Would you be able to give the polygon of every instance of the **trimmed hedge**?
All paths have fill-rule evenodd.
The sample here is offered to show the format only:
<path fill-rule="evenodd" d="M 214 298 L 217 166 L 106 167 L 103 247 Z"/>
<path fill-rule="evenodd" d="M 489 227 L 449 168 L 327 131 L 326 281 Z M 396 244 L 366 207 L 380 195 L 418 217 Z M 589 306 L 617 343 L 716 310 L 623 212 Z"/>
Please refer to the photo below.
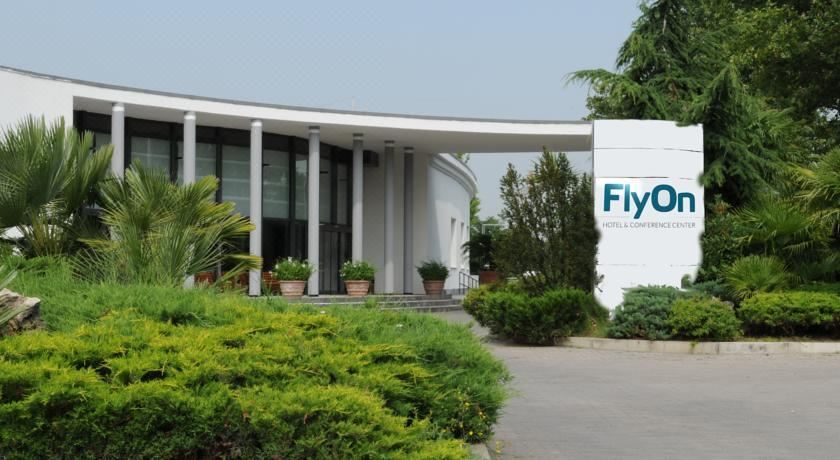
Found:
<path fill-rule="evenodd" d="M 673 335 L 680 338 L 700 340 L 727 341 L 733 340 L 739 336 L 741 331 L 741 324 L 736 316 L 732 306 L 717 299 L 696 297 L 676 300 L 672 306 L 667 321 Z"/>
<path fill-rule="evenodd" d="M 741 304 L 738 313 L 744 323 L 746 331 L 752 335 L 801 336 L 834 337 L 840 336 L 840 295 L 823 292 L 785 292 L 783 293 L 762 293 L 748 299 Z"/>
<path fill-rule="evenodd" d="M 612 338 L 637 338 L 649 340 L 666 340 L 672 337 L 672 328 L 667 321 L 673 304 L 679 299 L 685 298 L 693 294 L 668 286 L 641 286 L 626 290 L 622 304 L 615 309 L 613 319 L 607 331 L 608 336 Z"/>
<path fill-rule="evenodd" d="M 495 290 L 491 288 L 478 290 L 465 301 L 465 309 L 472 314 L 480 324 L 490 329 L 491 333 L 525 344 L 553 344 L 558 339 L 585 331 L 595 322 L 607 320 L 607 311 L 599 306 L 592 295 L 577 289 L 556 289 L 534 296 L 512 290 Z"/>

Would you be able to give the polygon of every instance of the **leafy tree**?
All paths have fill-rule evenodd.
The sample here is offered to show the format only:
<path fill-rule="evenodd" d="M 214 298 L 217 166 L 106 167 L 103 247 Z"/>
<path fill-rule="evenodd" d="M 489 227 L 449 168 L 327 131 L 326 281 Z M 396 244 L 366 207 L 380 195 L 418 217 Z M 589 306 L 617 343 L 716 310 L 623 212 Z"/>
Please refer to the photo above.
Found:
<path fill-rule="evenodd" d="M 113 148 L 110 144 L 92 152 L 93 138 L 91 133 L 78 134 L 75 130 L 66 127 L 63 118 L 48 125 L 43 118 L 38 119 L 30 116 L 5 132 L 0 140 L 0 228 L 17 227 L 23 235 L 22 248 L 31 255 L 53 255 L 67 251 L 85 226 L 86 218 L 83 209 L 95 201 L 96 187 L 107 175 Z"/>
<path fill-rule="evenodd" d="M 734 2 L 715 2 L 726 15 L 725 20 L 734 24 L 733 33 L 727 34 L 727 47 L 747 83 L 759 93 L 766 97 L 771 105 L 777 108 L 790 110 L 793 117 L 803 122 L 805 127 L 800 133 L 812 152 L 821 154 L 840 144 L 840 49 L 840 34 L 837 29 L 840 22 L 840 3 L 835 0 L 808 0 L 781 2 L 765 0 L 743 0 Z"/>
<path fill-rule="evenodd" d="M 471 238 L 476 235 L 481 233 L 481 219 L 479 215 L 480 211 L 480 199 L 476 196 L 471 198 L 470 203 L 470 232 Z"/>
<path fill-rule="evenodd" d="M 238 253 L 234 241 L 247 235 L 254 227 L 246 218 L 234 213 L 234 204 L 230 202 L 216 203 L 214 199 L 218 180 L 210 175 L 191 184 L 179 185 L 172 183 L 163 171 L 144 167 L 136 161 L 121 180 L 113 180 L 102 185 L 103 214 L 101 219 L 108 229 L 108 237 L 85 240 L 91 249 L 81 255 L 77 264 L 77 272 L 88 278 L 105 281 L 176 286 L 182 285 L 186 276 L 214 268 L 223 261 L 232 261 L 236 267 L 227 274 L 233 276 L 246 270 L 261 268 L 261 258 Z"/>
<path fill-rule="evenodd" d="M 742 80 L 738 68 L 727 57 L 723 39 L 727 32 L 727 28 L 711 28 L 708 23 L 709 0 L 702 2 L 683 0 L 659 0 L 640 6 L 643 15 L 634 23 L 633 30 L 620 49 L 616 62 L 617 72 L 599 69 L 577 71 L 570 76 L 571 80 L 589 84 L 593 93 L 587 100 L 591 118 L 644 119 L 665 119 L 687 124 L 703 123 L 704 127 L 705 173 L 701 179 L 709 197 L 720 195 L 727 203 L 738 206 L 761 194 L 762 189 L 770 186 L 781 163 L 793 157 L 789 140 L 794 126 L 785 112 L 770 108 L 761 97 L 752 94 Z"/>
<path fill-rule="evenodd" d="M 522 177 L 511 164 L 501 182 L 501 196 L 505 206 L 501 216 L 509 228 L 499 232 L 496 244 L 495 259 L 500 269 L 509 274 L 520 275 L 533 289 L 541 291 L 552 287 L 570 287 L 592 292 L 596 283 L 596 257 L 598 234 L 595 227 L 594 208 L 591 179 L 586 175 L 578 176 L 573 170 L 565 154 L 557 154 L 545 150 L 530 174 Z"/>

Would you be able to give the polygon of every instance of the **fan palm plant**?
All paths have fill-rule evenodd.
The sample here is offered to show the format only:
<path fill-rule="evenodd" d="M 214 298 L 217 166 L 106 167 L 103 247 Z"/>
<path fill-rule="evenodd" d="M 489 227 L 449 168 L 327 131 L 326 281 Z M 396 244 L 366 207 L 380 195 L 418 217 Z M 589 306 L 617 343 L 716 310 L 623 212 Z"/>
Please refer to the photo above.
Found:
<path fill-rule="evenodd" d="M 742 300 L 760 292 L 769 292 L 782 290 L 791 286 L 796 281 L 793 276 L 789 274 L 783 262 L 773 256 L 763 256 L 751 255 L 740 258 L 730 265 L 724 268 L 723 275 L 731 294 L 738 300 Z"/>
<path fill-rule="evenodd" d="M 813 220 L 829 225 L 835 237 L 840 233 L 840 148 L 835 148 L 824 156 L 811 168 L 797 167 L 794 172 L 797 181 L 802 188 L 798 197 L 803 199 L 814 212 Z"/>
<path fill-rule="evenodd" d="M 96 187 L 107 175 L 113 148 L 110 144 L 92 152 L 93 136 L 88 132 L 81 135 L 71 128 L 66 128 L 63 118 L 48 125 L 44 119 L 30 116 L 4 132 L 0 141 L 0 228 L 17 227 L 23 235 L 22 245 L 24 250 L 33 255 L 47 255 L 65 252 L 75 239 L 84 218 L 82 211 L 84 207 L 94 201 Z"/>
<path fill-rule="evenodd" d="M 810 166 L 795 166 L 790 170 L 791 184 L 783 184 L 779 187 L 784 193 L 765 198 L 736 213 L 736 222 L 742 235 L 741 240 L 752 252 L 778 257 L 803 280 L 833 280 L 840 274 L 840 149 L 834 149 Z"/>
<path fill-rule="evenodd" d="M 182 284 L 187 275 L 214 269 L 221 262 L 232 262 L 235 267 L 227 273 L 232 276 L 261 266 L 261 258 L 236 252 L 235 241 L 247 235 L 254 228 L 248 219 L 234 213 L 234 204 L 229 202 L 219 203 L 214 202 L 218 179 L 212 176 L 205 177 L 191 184 L 179 185 L 172 183 L 163 171 L 142 166 L 139 162 L 135 162 L 122 179 L 105 182 L 100 186 L 103 207 L 102 222 L 108 229 L 109 237 L 84 240 L 90 249 L 82 254 L 77 261 L 78 272 L 85 276 L 104 281 L 141 283 L 177 286 Z"/>

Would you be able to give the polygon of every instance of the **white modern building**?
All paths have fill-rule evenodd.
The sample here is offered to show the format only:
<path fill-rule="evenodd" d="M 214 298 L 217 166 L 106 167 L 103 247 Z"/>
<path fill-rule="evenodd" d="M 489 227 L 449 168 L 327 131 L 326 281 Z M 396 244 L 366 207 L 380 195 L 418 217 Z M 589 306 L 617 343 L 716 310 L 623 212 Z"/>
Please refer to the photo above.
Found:
<path fill-rule="evenodd" d="M 448 153 L 536 152 L 544 146 L 555 151 L 592 151 L 598 226 L 602 233 L 598 269 L 604 278 L 597 293 L 605 305 L 614 306 L 621 299 L 621 289 L 638 284 L 678 284 L 683 275 L 694 273 L 700 261 L 698 237 L 702 231 L 703 211 L 702 190 L 696 181 L 703 168 L 702 129 L 654 121 L 531 121 L 422 116 L 313 109 L 158 92 L 75 80 L 0 67 L 0 126 L 7 127 L 29 114 L 52 120 L 61 117 L 78 128 L 94 132 L 96 144 L 112 143 L 115 147 L 111 169 L 119 176 L 133 160 L 165 169 L 174 181 L 189 182 L 208 174 L 220 177 L 218 200 L 230 201 L 256 225 L 246 249 L 263 258 L 267 269 L 277 258 L 291 256 L 307 258 L 319 269 L 308 284 L 309 295 L 342 291 L 337 269 L 345 259 L 364 259 L 379 267 L 374 286 L 379 293 L 422 293 L 422 283 L 414 267 L 424 260 L 442 260 L 451 267 L 446 289 L 458 289 L 459 275 L 469 267 L 459 247 L 469 238 L 469 199 L 476 194 L 476 181 L 471 169 Z M 259 272 L 253 272 L 250 281 L 250 293 L 259 293 Z M 679 201 L 693 193 L 693 203 Z M 619 191 L 615 183 L 627 185 Z"/>

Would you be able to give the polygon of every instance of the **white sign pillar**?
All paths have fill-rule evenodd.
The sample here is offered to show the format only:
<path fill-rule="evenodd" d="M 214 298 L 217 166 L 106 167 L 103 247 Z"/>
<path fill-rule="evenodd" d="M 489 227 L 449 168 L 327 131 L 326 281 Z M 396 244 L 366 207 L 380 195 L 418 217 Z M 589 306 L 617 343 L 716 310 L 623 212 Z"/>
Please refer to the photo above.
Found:
<path fill-rule="evenodd" d="M 698 182 L 703 170 L 703 126 L 678 127 L 674 122 L 630 120 L 596 120 L 593 127 L 593 169 L 596 225 L 600 235 L 598 248 L 597 271 L 604 278 L 596 289 L 596 296 L 603 305 L 612 309 L 622 302 L 624 289 L 641 285 L 668 285 L 679 287 L 684 276 L 695 277 L 701 261 L 700 239 L 704 228 L 703 188 Z"/>

